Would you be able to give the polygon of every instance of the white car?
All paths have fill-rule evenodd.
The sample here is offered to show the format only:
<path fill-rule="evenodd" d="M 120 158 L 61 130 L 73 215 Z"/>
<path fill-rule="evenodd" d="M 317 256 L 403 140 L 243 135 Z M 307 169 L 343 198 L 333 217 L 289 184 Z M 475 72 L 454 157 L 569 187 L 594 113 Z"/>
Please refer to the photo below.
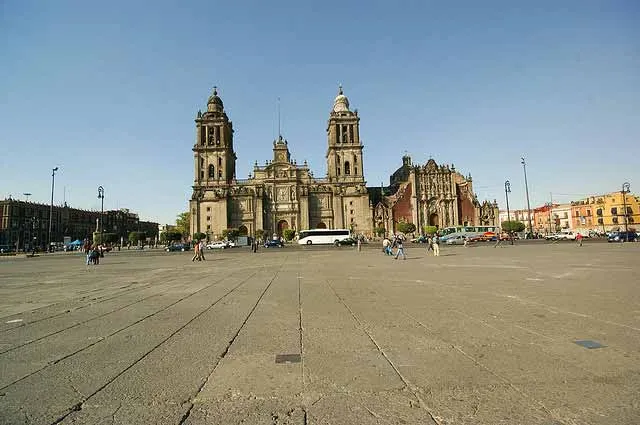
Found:
<path fill-rule="evenodd" d="M 217 242 L 212 242 L 206 245 L 207 249 L 225 249 L 229 247 L 230 246 L 226 243 L 228 242 L 220 241 L 215 241 Z"/>
<path fill-rule="evenodd" d="M 445 242 L 448 245 L 463 245 L 466 237 L 463 235 L 456 235 L 446 239 Z"/>

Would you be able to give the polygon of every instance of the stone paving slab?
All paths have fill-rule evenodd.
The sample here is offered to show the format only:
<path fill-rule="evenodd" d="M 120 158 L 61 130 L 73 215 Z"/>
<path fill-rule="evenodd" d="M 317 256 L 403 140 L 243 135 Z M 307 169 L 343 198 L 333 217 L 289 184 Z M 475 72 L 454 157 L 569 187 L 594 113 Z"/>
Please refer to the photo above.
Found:
<path fill-rule="evenodd" d="M 107 254 L 99 266 L 85 266 L 83 257 L 73 253 L 32 258 L 1 258 L 0 272 L 0 424 L 383 424 L 640 424 L 640 292 L 640 244 L 537 244 L 443 248 L 441 258 L 430 257 L 422 246 L 407 246 L 408 261 L 392 260 L 371 244 L 360 253 L 348 247 L 288 247 L 251 253 L 243 248 L 208 253 L 206 262 L 191 262 L 189 253 L 121 251 Z M 605 348 L 587 349 L 573 342 L 584 338 L 601 342 Z M 300 362 L 275 363 L 279 354 L 300 355 Z"/>

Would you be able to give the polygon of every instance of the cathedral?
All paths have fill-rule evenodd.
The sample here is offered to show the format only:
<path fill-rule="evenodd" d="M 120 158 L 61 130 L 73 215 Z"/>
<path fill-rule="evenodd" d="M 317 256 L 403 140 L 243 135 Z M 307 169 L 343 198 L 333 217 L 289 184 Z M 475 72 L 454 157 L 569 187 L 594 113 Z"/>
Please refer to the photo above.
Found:
<path fill-rule="evenodd" d="M 367 188 L 364 176 L 363 149 L 359 130 L 360 120 L 357 110 L 352 111 L 341 86 L 329 115 L 327 127 L 327 175 L 323 178 L 315 178 L 307 163 L 299 164 L 292 160 L 287 141 L 280 134 L 273 144 L 273 157 L 262 167 L 256 162 L 248 179 L 236 179 L 236 157 L 233 141 L 234 129 L 215 87 L 208 100 L 206 112 L 198 111 L 196 118 L 196 140 L 193 147 L 195 176 L 190 204 L 191 222 L 191 233 L 205 233 L 210 240 L 220 239 L 224 230 L 234 228 L 242 235 L 282 234 L 285 229 L 344 228 L 359 234 L 373 235 L 375 227 L 384 227 L 387 233 L 395 231 L 396 222 L 403 221 L 414 223 L 419 230 L 426 224 L 444 227 L 459 224 L 478 224 L 498 220 L 497 205 L 486 202 L 480 205 L 472 191 L 471 177 L 464 177 L 449 166 L 438 166 L 432 159 L 423 167 L 412 165 L 409 156 L 403 157 L 403 164 L 391 177 L 389 187 Z"/>

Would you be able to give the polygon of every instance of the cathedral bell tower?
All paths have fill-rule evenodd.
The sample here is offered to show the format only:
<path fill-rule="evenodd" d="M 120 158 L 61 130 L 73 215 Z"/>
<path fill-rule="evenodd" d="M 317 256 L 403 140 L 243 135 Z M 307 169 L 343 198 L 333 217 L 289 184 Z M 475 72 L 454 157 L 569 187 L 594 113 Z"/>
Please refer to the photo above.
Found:
<path fill-rule="evenodd" d="M 195 121 L 196 125 L 196 142 L 193 148 L 195 165 L 194 187 L 203 188 L 228 184 L 235 178 L 236 155 L 233 149 L 233 125 L 225 113 L 223 103 L 217 92 L 217 87 L 214 87 L 213 94 L 209 97 L 206 112 L 198 111 Z"/>
<path fill-rule="evenodd" d="M 338 94 L 334 101 L 334 105 L 329 117 L 327 131 L 328 136 L 327 165 L 327 173 L 329 181 L 337 183 L 364 183 L 362 153 L 363 147 L 359 135 L 359 121 L 358 112 L 349 110 L 349 102 L 340 85 Z"/>

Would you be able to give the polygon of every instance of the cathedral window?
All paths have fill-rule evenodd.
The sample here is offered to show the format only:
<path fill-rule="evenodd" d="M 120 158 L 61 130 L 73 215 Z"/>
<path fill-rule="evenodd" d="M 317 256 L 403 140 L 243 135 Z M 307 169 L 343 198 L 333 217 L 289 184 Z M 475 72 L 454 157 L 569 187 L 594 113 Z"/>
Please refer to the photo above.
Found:
<path fill-rule="evenodd" d="M 219 170 L 218 173 L 218 177 L 221 178 L 223 177 L 222 172 L 222 170 Z"/>
<path fill-rule="evenodd" d="M 208 168 L 208 177 L 211 178 L 215 178 L 215 169 L 213 164 L 210 164 Z"/>
<path fill-rule="evenodd" d="M 221 167 L 222 165 L 222 158 L 219 157 L 218 160 L 218 166 Z"/>
<path fill-rule="evenodd" d="M 345 161 L 344 166 L 344 174 L 346 175 L 350 175 L 351 173 L 350 165 L 349 161 Z"/>
<path fill-rule="evenodd" d="M 200 171 L 200 179 L 203 180 L 204 178 L 204 171 Z"/>

